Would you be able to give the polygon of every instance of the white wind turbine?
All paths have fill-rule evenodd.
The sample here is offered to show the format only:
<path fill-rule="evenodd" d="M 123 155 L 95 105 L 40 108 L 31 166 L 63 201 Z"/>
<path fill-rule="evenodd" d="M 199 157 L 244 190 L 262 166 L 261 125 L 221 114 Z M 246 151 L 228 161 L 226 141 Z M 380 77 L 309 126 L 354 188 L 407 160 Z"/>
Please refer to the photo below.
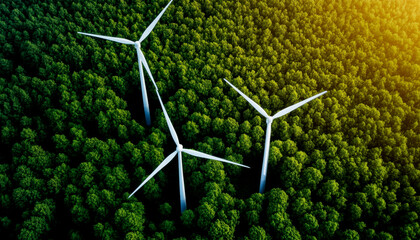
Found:
<path fill-rule="evenodd" d="M 327 91 L 318 94 L 313 96 L 293 105 L 286 108 L 280 111 L 273 116 L 269 116 L 262 107 L 261 107 L 232 84 L 228 80 L 224 79 L 227 83 L 241 95 L 262 115 L 266 118 L 267 127 L 266 132 L 265 144 L 262 167 L 260 183 L 260 187 L 259 189 L 260 193 L 263 193 L 265 189 L 267 170 L 269 151 L 271 132 L 271 125 L 273 120 L 287 114 L 305 104 L 313 100 L 314 99 L 319 97 L 327 92 Z"/>
<path fill-rule="evenodd" d="M 180 197 L 181 213 L 186 210 L 186 197 L 185 192 L 183 172 L 182 157 L 182 153 L 186 153 L 196 157 L 204 158 L 217 161 L 224 162 L 236 165 L 243 167 L 249 168 L 248 166 L 237 163 L 220 158 L 209 155 L 201 152 L 189 149 L 185 149 L 179 142 L 176 132 L 172 124 L 164 106 L 157 90 L 156 91 L 159 100 L 170 131 L 172 137 L 174 141 L 177 146 L 176 150 L 167 157 L 134 191 L 130 194 L 129 198 L 134 194 L 146 183 L 164 167 L 172 160 L 173 160 L 176 154 L 178 154 L 178 161 L 179 183 Z"/>
<path fill-rule="evenodd" d="M 78 32 L 79 34 L 83 34 L 88 36 L 100 38 L 112 41 L 129 45 L 134 45 L 137 52 L 138 62 L 139 66 L 140 80 L 144 108 L 146 123 L 149 127 L 151 124 L 150 113 L 149 106 L 146 89 L 144 75 L 142 65 L 143 64 L 155 87 L 157 90 L 157 87 L 148 65 L 144 55 L 140 49 L 141 43 L 148 36 L 155 26 L 163 14 L 169 6 L 173 0 L 171 0 L 166 6 L 160 13 L 146 29 L 143 33 L 138 41 L 133 41 L 126 39 L 115 37 L 105 36 L 87 33 L 82 32 Z"/>

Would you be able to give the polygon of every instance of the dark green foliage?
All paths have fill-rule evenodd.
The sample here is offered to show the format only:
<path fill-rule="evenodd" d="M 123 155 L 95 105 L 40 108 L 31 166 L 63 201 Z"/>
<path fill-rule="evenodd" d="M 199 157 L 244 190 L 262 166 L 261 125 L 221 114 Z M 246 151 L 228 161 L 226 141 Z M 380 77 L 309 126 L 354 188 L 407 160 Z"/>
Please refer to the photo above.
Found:
<path fill-rule="evenodd" d="M 0 3 L 0 159 L 0 232 L 3 239 L 56 239 L 61 237 L 73 239 L 300 239 L 419 239 L 420 189 L 419 175 L 420 143 L 420 4 L 417 0 L 367 1 L 254 0 L 242 1 L 177 0 L 173 2 L 142 46 L 169 115 L 184 146 L 250 166 L 251 170 L 184 155 L 184 174 L 189 209 L 180 216 L 176 160 L 159 173 L 129 200 L 129 195 L 173 149 L 174 145 L 151 82 L 146 78 L 152 117 L 152 128 L 144 125 L 137 59 L 134 47 L 76 34 L 81 31 L 136 40 L 169 0 L 147 1 L 31 1 L 11 0 Z M 324 90 L 330 92 L 273 122 L 271 139 L 266 193 L 257 193 L 265 140 L 266 120 L 223 80 L 228 79 L 272 115 L 286 107 Z"/>

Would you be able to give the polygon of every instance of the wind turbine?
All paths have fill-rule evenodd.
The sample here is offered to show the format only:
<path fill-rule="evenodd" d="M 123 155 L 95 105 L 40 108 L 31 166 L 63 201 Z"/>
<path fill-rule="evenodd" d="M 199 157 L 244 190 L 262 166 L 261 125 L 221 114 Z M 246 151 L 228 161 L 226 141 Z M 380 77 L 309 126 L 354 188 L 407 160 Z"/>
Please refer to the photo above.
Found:
<path fill-rule="evenodd" d="M 265 189 L 267 170 L 269 151 L 271 132 L 271 125 L 273 120 L 287 114 L 305 104 L 313 100 L 314 99 L 319 97 L 327 92 L 327 91 L 320 93 L 288 107 L 280 111 L 273 116 L 269 116 L 262 107 L 261 107 L 232 84 L 228 80 L 224 79 L 229 85 L 243 97 L 262 115 L 266 118 L 267 127 L 266 132 L 265 144 L 262 167 L 260 183 L 260 187 L 259 189 L 260 193 L 263 193 Z"/>
<path fill-rule="evenodd" d="M 172 137 L 176 145 L 177 145 L 176 150 L 167 157 L 164 160 L 142 183 L 130 194 L 129 198 L 134 194 L 146 183 L 156 174 L 172 160 L 178 153 L 178 161 L 179 183 L 180 197 L 181 213 L 186 210 L 186 197 L 185 192 L 183 172 L 182 157 L 182 153 L 186 153 L 193 156 L 217 161 L 224 162 L 236 165 L 243 167 L 249 168 L 248 166 L 237 163 L 220 158 L 216 157 L 197 151 L 190 149 L 185 149 L 179 142 L 178 137 L 164 106 L 160 97 L 158 90 L 156 88 L 156 92 L 159 100 L 170 131 Z"/>
<path fill-rule="evenodd" d="M 157 87 L 148 65 L 143 53 L 140 48 L 142 41 L 148 36 L 155 26 L 163 14 L 169 6 L 173 0 L 171 0 L 166 6 L 160 13 L 146 29 L 143 33 L 138 41 L 132 41 L 127 39 L 115 37 L 105 36 L 87 33 L 81 32 L 77 32 L 80 34 L 104 39 L 124 44 L 130 45 L 134 45 L 137 53 L 139 68 L 140 80 L 145 116 L 147 125 L 150 126 L 151 124 L 149 105 L 147 95 L 144 76 L 142 65 L 143 64 L 155 87 L 157 90 Z"/>

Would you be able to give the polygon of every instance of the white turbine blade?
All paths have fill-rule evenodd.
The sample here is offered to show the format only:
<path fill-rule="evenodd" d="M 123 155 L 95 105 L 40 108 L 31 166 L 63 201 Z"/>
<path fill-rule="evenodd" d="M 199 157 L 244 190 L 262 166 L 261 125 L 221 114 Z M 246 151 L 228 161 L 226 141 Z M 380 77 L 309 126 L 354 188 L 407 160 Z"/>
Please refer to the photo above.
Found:
<path fill-rule="evenodd" d="M 181 214 L 186 210 L 187 206 L 186 202 L 186 198 L 185 189 L 183 172 L 182 157 L 182 151 L 180 152 L 178 152 L 178 163 L 179 181 L 180 199 Z"/>
<path fill-rule="evenodd" d="M 267 172 L 268 161 L 270 146 L 271 128 L 271 122 L 268 122 L 267 125 L 266 134 L 264 151 L 262 167 L 261 173 L 260 184 L 260 193 L 263 193 L 265 189 L 266 180 Z"/>
<path fill-rule="evenodd" d="M 286 108 L 280 111 L 273 116 L 273 119 L 279 118 L 280 117 L 286 114 L 287 114 L 303 105 L 324 94 L 328 92 L 326 91 L 323 92 L 318 94 L 304 100 L 300 102 Z"/>
<path fill-rule="evenodd" d="M 128 198 L 129 198 L 134 194 L 146 183 L 155 175 L 164 167 L 174 158 L 177 153 L 177 151 L 176 151 L 171 154 L 155 169 L 136 189 L 132 192 Z"/>
<path fill-rule="evenodd" d="M 262 107 L 261 107 L 251 99 L 242 92 L 227 80 L 225 78 L 224 80 L 231 86 L 241 95 L 261 114 L 265 117 L 268 118 L 269 116 Z"/>
<path fill-rule="evenodd" d="M 151 72 L 144 55 L 140 49 L 139 50 L 139 57 L 141 58 L 138 60 L 142 62 L 144 66 L 156 89 L 157 90 L 158 90 L 157 86 Z"/>
<path fill-rule="evenodd" d="M 166 6 L 160 13 L 146 29 L 142 35 L 139 41 L 141 42 L 148 36 L 155 26 L 163 14 L 172 2 L 172 0 L 166 5 Z"/>
<path fill-rule="evenodd" d="M 100 38 L 116 42 L 125 44 L 134 45 L 134 42 L 130 40 L 125 39 L 116 37 L 112 37 L 99 35 L 87 33 L 81 32 L 77 32 L 80 34 L 86 35 L 88 36 Z"/>
<path fill-rule="evenodd" d="M 142 62 L 140 60 L 140 50 L 137 46 L 136 49 L 136 50 L 138 58 L 138 62 L 140 78 L 140 84 L 142 93 L 142 97 L 143 101 L 144 109 L 146 123 L 149 127 L 151 124 L 150 112 L 148 100 L 146 87 L 144 75 L 142 66 Z"/>
<path fill-rule="evenodd" d="M 203 153 L 195 150 L 187 149 L 183 149 L 182 151 L 186 153 L 197 157 L 209 159 L 232 164 L 247 168 L 251 168 L 250 167 L 245 165 L 230 161 L 220 158 L 212 156 L 208 154 Z"/>
<path fill-rule="evenodd" d="M 172 137 L 177 145 L 179 145 L 179 141 L 175 130 L 172 124 L 164 106 L 162 100 L 161 100 L 159 92 L 156 90 L 157 95 L 159 100 L 162 107 L 163 112 L 165 116 L 166 120 L 167 123 Z"/>

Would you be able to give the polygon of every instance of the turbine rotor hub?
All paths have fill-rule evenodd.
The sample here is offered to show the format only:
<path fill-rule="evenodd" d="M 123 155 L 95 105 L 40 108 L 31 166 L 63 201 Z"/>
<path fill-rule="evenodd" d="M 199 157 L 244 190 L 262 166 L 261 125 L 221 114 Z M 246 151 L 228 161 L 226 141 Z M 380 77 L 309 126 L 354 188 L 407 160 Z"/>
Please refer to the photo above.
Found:
<path fill-rule="evenodd" d="M 183 148 L 183 145 L 182 144 L 178 144 L 177 147 L 177 149 L 175 149 L 179 152 L 182 152 Z"/>
<path fill-rule="evenodd" d="M 272 118 L 271 116 L 267 118 L 266 121 L 267 124 L 271 124 L 273 121 L 273 116 Z"/>
<path fill-rule="evenodd" d="M 140 48 L 141 44 L 141 42 L 140 41 L 136 41 L 135 43 L 134 41 L 135 47 Z"/>

